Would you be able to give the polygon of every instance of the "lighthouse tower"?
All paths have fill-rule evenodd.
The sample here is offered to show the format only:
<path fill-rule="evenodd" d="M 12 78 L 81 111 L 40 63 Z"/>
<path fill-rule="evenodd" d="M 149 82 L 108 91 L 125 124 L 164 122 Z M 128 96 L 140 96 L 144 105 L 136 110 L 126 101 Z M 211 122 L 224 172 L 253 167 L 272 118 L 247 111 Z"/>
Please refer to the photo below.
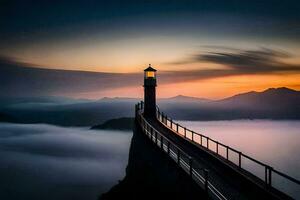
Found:
<path fill-rule="evenodd" d="M 156 80 L 156 71 L 158 71 L 151 67 L 151 64 L 149 64 L 149 67 L 144 70 L 144 112 L 144 116 L 148 118 L 156 118 L 156 85 L 157 87 Z"/>

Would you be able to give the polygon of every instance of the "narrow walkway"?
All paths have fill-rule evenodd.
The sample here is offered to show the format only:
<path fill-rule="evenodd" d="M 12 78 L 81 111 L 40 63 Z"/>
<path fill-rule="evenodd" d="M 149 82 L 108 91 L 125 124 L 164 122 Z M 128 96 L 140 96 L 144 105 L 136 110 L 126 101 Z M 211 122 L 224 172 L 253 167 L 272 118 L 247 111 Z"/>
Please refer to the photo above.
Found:
<path fill-rule="evenodd" d="M 256 198 L 261 199 L 264 197 L 270 199 L 278 199 L 273 197 L 266 191 L 258 188 L 260 187 L 256 185 L 252 181 L 258 181 L 258 185 L 260 184 L 257 178 L 250 174 L 243 170 L 239 172 L 235 172 L 231 167 L 229 162 L 223 161 L 218 160 L 213 154 L 205 149 L 195 145 L 181 137 L 174 132 L 163 124 L 157 120 L 153 119 L 147 119 L 148 122 L 165 136 L 178 146 L 188 154 L 198 161 L 203 168 L 209 169 L 209 180 L 224 195 L 229 199 L 254 199 Z M 244 178 L 243 173 L 246 173 Z"/>

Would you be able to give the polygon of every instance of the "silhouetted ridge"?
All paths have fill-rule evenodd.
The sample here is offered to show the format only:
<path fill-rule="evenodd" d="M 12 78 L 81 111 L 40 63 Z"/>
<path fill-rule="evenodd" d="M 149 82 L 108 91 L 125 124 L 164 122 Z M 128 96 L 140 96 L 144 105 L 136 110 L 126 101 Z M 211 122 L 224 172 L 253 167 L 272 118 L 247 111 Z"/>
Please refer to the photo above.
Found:
<path fill-rule="evenodd" d="M 246 119 L 300 119 L 300 92 L 287 88 L 283 87 L 281 88 L 271 88 L 261 92 L 249 92 L 240 94 L 221 100 L 210 100 L 192 97 L 188 97 L 180 95 L 176 97 L 162 99 L 158 99 L 158 105 L 162 111 L 177 120 L 223 120 Z M 96 124 L 100 124 L 110 119 L 125 117 L 134 117 L 134 105 L 142 99 L 136 98 L 104 98 L 100 100 L 79 100 L 67 98 L 47 97 L 23 98 L 19 98 L 0 98 L 0 112 L 16 120 L 21 123 L 46 123 L 67 126 L 92 126 Z"/>
<path fill-rule="evenodd" d="M 193 97 L 182 95 L 178 95 L 173 97 L 162 99 L 158 99 L 161 101 L 174 101 L 189 102 L 198 102 L 211 101 L 211 100 L 203 98 Z"/>
<path fill-rule="evenodd" d="M 92 126 L 91 129 L 109 130 L 133 130 L 134 118 L 125 118 L 126 117 L 122 118 L 113 119 L 106 121 L 99 125 Z"/>
<path fill-rule="evenodd" d="M 6 114 L 2 113 L 0 113 L 0 122 L 13 122 L 17 123 L 18 121 L 14 118 Z"/>

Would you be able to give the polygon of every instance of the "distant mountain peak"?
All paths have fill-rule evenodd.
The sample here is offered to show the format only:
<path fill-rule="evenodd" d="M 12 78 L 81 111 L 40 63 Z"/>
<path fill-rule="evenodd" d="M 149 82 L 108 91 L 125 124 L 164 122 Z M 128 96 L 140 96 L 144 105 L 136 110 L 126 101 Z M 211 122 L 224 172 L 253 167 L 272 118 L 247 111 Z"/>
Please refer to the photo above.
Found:
<path fill-rule="evenodd" d="M 112 101 L 131 101 L 136 102 L 141 100 L 140 98 L 128 97 L 104 97 L 98 100 L 99 101 L 103 101 L 107 102 Z"/>
<path fill-rule="evenodd" d="M 244 102 L 254 98 L 265 98 L 266 101 L 267 99 L 271 101 L 287 98 L 289 96 L 300 96 L 300 91 L 295 90 L 285 87 L 280 87 L 278 88 L 269 88 L 261 92 L 253 91 L 237 94 L 233 96 L 223 99 L 219 100 L 219 102 L 226 101 L 232 101 L 232 100 L 240 102 Z"/>
<path fill-rule="evenodd" d="M 172 97 L 168 98 L 171 99 L 177 99 L 190 98 L 197 98 L 195 97 L 191 97 L 179 94 L 179 95 Z"/>
<path fill-rule="evenodd" d="M 180 95 L 174 96 L 174 98 L 187 97 L 187 96 L 179 94 Z"/>
<path fill-rule="evenodd" d="M 280 87 L 278 88 L 269 88 L 263 91 L 262 93 L 273 92 L 290 92 L 294 93 L 295 92 L 300 92 L 286 87 Z"/>
<path fill-rule="evenodd" d="M 196 97 L 187 96 L 179 94 L 179 95 L 172 97 L 164 99 L 165 100 L 181 101 L 211 101 L 208 99 Z"/>

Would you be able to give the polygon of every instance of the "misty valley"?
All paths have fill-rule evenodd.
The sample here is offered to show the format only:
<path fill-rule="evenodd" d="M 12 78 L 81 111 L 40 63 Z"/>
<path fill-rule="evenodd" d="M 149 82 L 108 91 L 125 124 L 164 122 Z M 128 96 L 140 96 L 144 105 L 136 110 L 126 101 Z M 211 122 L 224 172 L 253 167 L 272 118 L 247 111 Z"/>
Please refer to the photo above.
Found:
<path fill-rule="evenodd" d="M 95 200 L 124 178 L 129 155 L 132 131 L 102 130 L 91 130 L 87 127 L 78 128 L 70 127 L 64 127 L 42 124 L 22 124 L 0 123 L 0 153 L 1 157 L 0 162 L 1 190 L 0 199 L 58 199 L 82 199 Z M 180 123 L 219 141 L 227 144 L 272 165 L 281 170 L 299 178 L 300 159 L 297 153 L 300 149 L 300 121 L 248 120 L 234 120 L 232 121 L 180 121 Z M 278 152 L 278 146 L 285 146 L 282 150 Z"/>
<path fill-rule="evenodd" d="M 20 124 L 0 123 L 0 183 L 0 199 L 8 199 L 12 200 L 23 199 L 39 199 L 50 200 L 55 199 L 59 200 L 68 199 L 85 199 L 89 200 L 96 199 L 125 176 L 125 170 L 128 160 L 129 149 L 132 132 L 90 130 L 87 128 L 67 128 L 43 124 Z"/>

